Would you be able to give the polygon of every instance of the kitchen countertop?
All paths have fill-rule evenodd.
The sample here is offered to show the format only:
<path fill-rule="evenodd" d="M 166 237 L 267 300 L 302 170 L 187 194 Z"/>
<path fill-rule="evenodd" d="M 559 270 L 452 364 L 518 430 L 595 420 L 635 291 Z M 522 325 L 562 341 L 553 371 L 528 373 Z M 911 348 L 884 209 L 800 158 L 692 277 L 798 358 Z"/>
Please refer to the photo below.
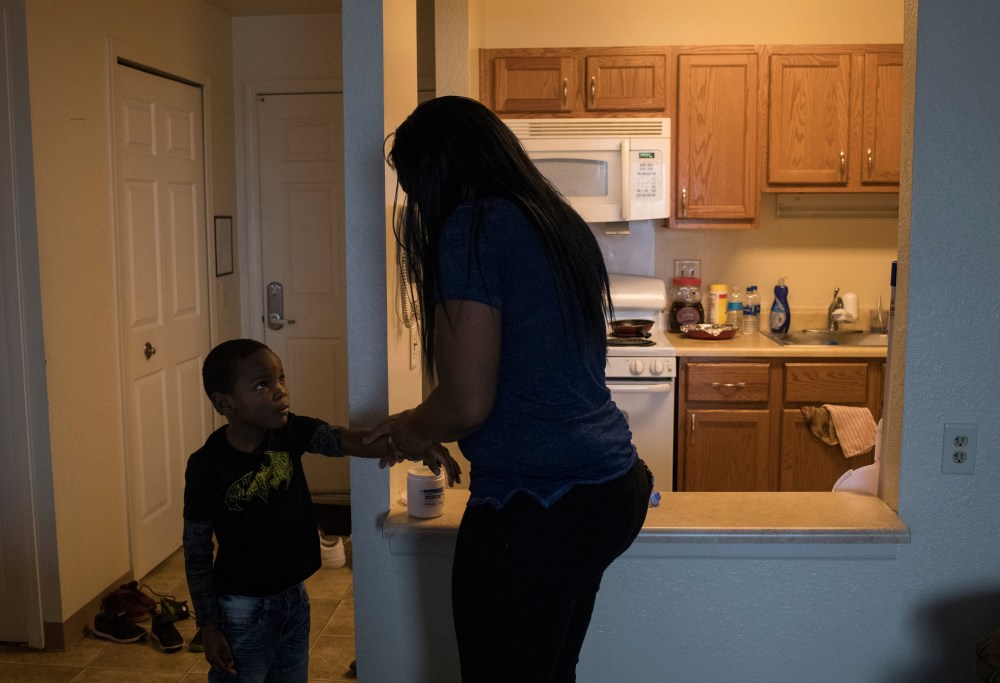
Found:
<path fill-rule="evenodd" d="M 700 340 L 688 338 L 682 334 L 668 333 L 666 338 L 674 347 L 679 357 L 693 356 L 744 357 L 808 357 L 859 358 L 886 357 L 887 347 L 819 345 L 815 346 L 797 345 L 781 345 L 762 334 L 746 335 L 738 334 L 729 340 Z"/>
<path fill-rule="evenodd" d="M 897 544 L 910 542 L 910 530 L 882 500 L 874 496 L 850 492 L 774 493 L 748 492 L 672 492 L 663 494 L 659 505 L 649 509 L 645 523 L 636 543 L 789 544 Z M 410 539 L 451 537 L 455 535 L 469 495 L 466 489 L 450 489 L 446 491 L 444 515 L 428 519 L 410 517 L 403 501 L 396 501 L 383 525 L 383 537 L 389 539 Z"/>

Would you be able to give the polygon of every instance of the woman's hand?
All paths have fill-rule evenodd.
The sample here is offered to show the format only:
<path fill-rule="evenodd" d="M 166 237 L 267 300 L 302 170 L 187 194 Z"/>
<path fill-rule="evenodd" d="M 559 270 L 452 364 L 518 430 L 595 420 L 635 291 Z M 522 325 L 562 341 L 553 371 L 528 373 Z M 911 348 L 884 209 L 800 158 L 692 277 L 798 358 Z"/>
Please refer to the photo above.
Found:
<path fill-rule="evenodd" d="M 412 411 L 405 411 L 388 418 L 369 432 L 362 442 L 367 445 L 381 438 L 386 438 L 391 454 L 380 459 L 380 466 L 384 467 L 405 460 L 425 463 L 436 475 L 444 468 L 449 486 L 461 482 L 461 467 L 444 446 L 422 436 L 411 424 L 409 418 Z"/>

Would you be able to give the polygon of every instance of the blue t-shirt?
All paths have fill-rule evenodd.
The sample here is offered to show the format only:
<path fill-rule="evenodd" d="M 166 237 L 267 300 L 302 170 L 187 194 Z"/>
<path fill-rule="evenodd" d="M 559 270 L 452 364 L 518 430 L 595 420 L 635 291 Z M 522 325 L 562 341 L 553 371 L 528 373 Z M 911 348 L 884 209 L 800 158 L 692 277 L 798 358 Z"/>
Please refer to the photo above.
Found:
<path fill-rule="evenodd" d="M 495 404 L 489 417 L 475 432 L 458 442 L 470 464 L 470 505 L 487 503 L 499 508 L 518 492 L 523 490 L 547 507 L 576 484 L 607 482 L 627 473 L 637 458 L 625 417 L 612 400 L 605 382 L 603 350 L 589 345 L 587 335 L 576 335 L 572 311 L 562 311 L 544 245 L 528 217 L 513 203 L 496 197 L 460 204 L 448 218 L 442 231 L 439 255 L 441 288 L 445 300 L 470 300 L 489 305 L 501 312 L 501 347 Z M 475 251 L 471 249 L 474 212 L 481 213 Z"/>

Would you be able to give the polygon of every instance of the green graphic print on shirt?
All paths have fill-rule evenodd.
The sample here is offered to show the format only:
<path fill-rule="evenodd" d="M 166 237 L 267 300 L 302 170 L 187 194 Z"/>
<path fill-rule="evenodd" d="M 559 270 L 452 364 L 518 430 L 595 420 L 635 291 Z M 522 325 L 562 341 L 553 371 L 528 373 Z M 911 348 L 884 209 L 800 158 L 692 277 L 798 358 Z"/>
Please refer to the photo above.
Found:
<path fill-rule="evenodd" d="M 231 485 L 227 492 L 225 501 L 227 509 L 235 511 L 243 511 L 242 503 L 248 503 L 255 495 L 266 503 L 271 489 L 277 490 L 283 483 L 287 490 L 292 478 L 293 466 L 288 452 L 280 451 L 265 451 L 269 461 L 255 471 L 249 472 Z"/>

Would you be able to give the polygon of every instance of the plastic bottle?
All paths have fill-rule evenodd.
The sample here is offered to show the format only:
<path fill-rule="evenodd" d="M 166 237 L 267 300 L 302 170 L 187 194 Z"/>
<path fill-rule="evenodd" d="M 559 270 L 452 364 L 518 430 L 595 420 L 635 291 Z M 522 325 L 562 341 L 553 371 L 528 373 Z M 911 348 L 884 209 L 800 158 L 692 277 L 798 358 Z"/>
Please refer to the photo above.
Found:
<path fill-rule="evenodd" d="M 759 296 L 756 285 L 749 285 L 743 307 L 743 318 L 741 332 L 745 335 L 749 335 L 758 334 L 760 327 L 760 303 Z"/>
<path fill-rule="evenodd" d="M 743 297 L 740 287 L 734 287 L 729 293 L 725 324 L 735 326 L 738 330 L 742 330 L 743 308 Z"/>
<path fill-rule="evenodd" d="M 772 305 L 770 316 L 770 324 L 771 332 L 775 334 L 784 334 L 789 330 L 790 322 L 790 311 L 787 298 L 788 294 L 788 288 L 785 284 L 785 278 L 780 278 L 774 289 L 774 301 Z"/>
<path fill-rule="evenodd" d="M 711 284 L 709 287 L 709 304 L 707 317 L 709 322 L 713 324 L 724 324 L 726 320 L 727 310 L 727 299 L 729 287 L 725 284 Z"/>

